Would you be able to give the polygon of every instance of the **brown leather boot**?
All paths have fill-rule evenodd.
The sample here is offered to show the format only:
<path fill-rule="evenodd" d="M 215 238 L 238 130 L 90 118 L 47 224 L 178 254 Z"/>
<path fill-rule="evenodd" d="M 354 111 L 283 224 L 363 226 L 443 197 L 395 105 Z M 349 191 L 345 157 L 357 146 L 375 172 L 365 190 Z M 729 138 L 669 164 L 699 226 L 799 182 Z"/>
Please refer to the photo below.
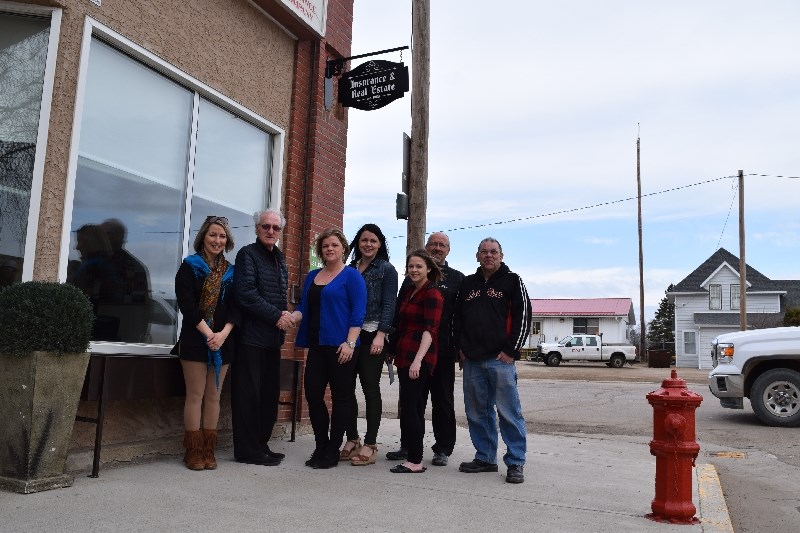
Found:
<path fill-rule="evenodd" d="M 202 448 L 204 467 L 205 469 L 212 470 L 217 468 L 217 464 L 215 456 L 215 450 L 217 443 L 217 430 L 203 429 L 203 450 Z"/>
<path fill-rule="evenodd" d="M 203 458 L 203 433 L 200 429 L 196 431 L 185 431 L 184 441 L 183 444 L 186 450 L 184 458 L 184 461 L 187 467 L 191 470 L 202 470 L 206 467 Z"/>

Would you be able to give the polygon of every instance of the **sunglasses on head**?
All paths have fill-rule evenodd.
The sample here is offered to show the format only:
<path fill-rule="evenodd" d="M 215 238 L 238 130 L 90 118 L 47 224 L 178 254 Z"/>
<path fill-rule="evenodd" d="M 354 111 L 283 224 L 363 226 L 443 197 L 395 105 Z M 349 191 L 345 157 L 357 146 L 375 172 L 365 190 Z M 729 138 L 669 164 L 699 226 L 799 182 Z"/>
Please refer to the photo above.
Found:
<path fill-rule="evenodd" d="M 212 223 L 220 222 L 227 226 L 229 222 L 227 217 L 211 215 L 210 215 L 206 217 L 206 222 L 211 223 Z"/>

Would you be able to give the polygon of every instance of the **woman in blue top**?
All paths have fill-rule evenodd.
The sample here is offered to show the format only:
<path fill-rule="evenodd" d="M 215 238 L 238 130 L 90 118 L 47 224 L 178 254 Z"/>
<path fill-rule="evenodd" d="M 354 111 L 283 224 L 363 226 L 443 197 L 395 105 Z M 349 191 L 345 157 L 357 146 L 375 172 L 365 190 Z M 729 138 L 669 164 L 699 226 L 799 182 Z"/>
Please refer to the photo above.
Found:
<path fill-rule="evenodd" d="M 308 348 L 304 384 L 310 419 L 315 437 L 315 448 L 306 465 L 317 469 L 337 466 L 339 459 L 339 448 L 343 442 L 354 384 L 355 352 L 365 314 L 367 293 L 365 283 L 358 270 L 344 265 L 349 249 L 345 236 L 338 229 L 328 229 L 321 233 L 315 241 L 315 251 L 324 264 L 323 268 L 312 271 L 306 277 L 299 308 L 292 314 L 293 322 L 300 323 L 295 346 Z M 330 384 L 332 408 L 330 417 L 325 401 L 325 390 Z"/>
<path fill-rule="evenodd" d="M 367 303 L 365 319 L 360 334 L 360 345 L 357 349 L 356 373 L 359 377 L 364 396 L 367 426 L 362 447 L 357 427 L 358 409 L 354 384 L 351 397 L 351 410 L 346 433 L 347 441 L 340 452 L 340 460 L 350 460 L 353 465 L 358 466 L 374 464 L 377 456 L 376 440 L 382 414 L 382 401 L 380 387 L 380 380 L 385 359 L 385 337 L 392 332 L 392 323 L 398 288 L 398 274 L 390 261 L 385 236 L 376 224 L 366 224 L 360 228 L 351 244 L 353 255 L 351 266 L 357 268 L 365 280 L 367 289 Z"/>
<path fill-rule="evenodd" d="M 226 259 L 223 252 L 233 249 L 234 243 L 226 217 L 210 216 L 205 219 L 194 241 L 193 247 L 196 253 L 183 259 L 175 278 L 175 291 L 178 305 L 183 317 L 179 341 L 172 353 L 180 356 L 186 388 L 184 411 L 185 434 L 184 439 L 185 455 L 183 460 L 190 470 L 216 469 L 215 449 L 217 438 L 216 429 L 220 412 L 220 390 L 235 348 L 234 339 L 230 334 L 238 320 L 237 307 L 230 305 L 234 268 Z M 204 429 L 200 429 L 201 413 Z"/>

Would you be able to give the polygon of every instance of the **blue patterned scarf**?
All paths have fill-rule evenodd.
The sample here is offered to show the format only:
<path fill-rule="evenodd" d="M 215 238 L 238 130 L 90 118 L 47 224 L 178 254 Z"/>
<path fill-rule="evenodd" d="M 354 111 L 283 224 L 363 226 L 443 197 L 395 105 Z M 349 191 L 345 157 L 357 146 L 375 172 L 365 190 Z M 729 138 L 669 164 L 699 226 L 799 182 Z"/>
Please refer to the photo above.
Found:
<path fill-rule="evenodd" d="M 223 283 L 228 281 L 234 271 L 221 253 L 213 262 L 213 268 L 209 265 L 209 261 L 202 254 L 198 253 L 186 258 L 187 263 L 191 265 L 195 274 L 199 277 L 205 277 L 199 301 L 199 308 L 207 325 L 214 331 L 214 323 L 213 316 L 217 304 L 224 296 Z M 214 350 L 208 349 L 207 368 L 214 368 L 216 386 L 219 391 L 220 385 L 219 379 L 222 362 L 221 350 Z"/>

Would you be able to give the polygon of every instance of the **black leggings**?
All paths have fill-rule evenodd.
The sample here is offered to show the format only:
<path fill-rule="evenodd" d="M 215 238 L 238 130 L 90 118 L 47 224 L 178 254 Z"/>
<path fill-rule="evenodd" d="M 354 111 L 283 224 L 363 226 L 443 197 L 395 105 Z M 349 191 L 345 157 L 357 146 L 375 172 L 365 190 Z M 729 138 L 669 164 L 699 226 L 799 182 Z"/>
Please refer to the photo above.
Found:
<path fill-rule="evenodd" d="M 365 401 L 365 408 L 367 427 L 363 443 L 375 445 L 382 416 L 382 400 L 380 388 L 380 382 L 385 359 L 385 351 L 374 355 L 370 353 L 372 343 L 378 332 L 369 332 L 361 331 L 360 336 L 360 345 L 356 348 L 357 358 L 355 371 L 360 381 Z M 356 384 L 354 379 L 354 385 L 352 390 L 349 417 L 347 429 L 347 440 L 356 440 L 359 436 L 357 425 L 358 413 L 358 406 L 356 398 Z"/>
<path fill-rule="evenodd" d="M 397 369 L 400 386 L 399 394 L 400 412 L 401 441 L 408 451 L 408 461 L 412 463 L 421 463 L 423 458 L 423 440 L 425 428 L 424 411 L 426 385 L 429 375 L 426 363 L 423 359 L 418 378 L 412 380 L 409 376 L 409 367 Z"/>
<path fill-rule="evenodd" d="M 316 450 L 331 454 L 337 453 L 344 439 L 354 381 L 355 357 L 342 365 L 338 361 L 337 347 L 321 346 L 309 348 L 304 383 L 306 400 L 308 404 L 309 416 L 316 441 Z M 331 412 L 330 417 L 325 400 L 325 391 L 329 384 L 331 392 Z"/>

